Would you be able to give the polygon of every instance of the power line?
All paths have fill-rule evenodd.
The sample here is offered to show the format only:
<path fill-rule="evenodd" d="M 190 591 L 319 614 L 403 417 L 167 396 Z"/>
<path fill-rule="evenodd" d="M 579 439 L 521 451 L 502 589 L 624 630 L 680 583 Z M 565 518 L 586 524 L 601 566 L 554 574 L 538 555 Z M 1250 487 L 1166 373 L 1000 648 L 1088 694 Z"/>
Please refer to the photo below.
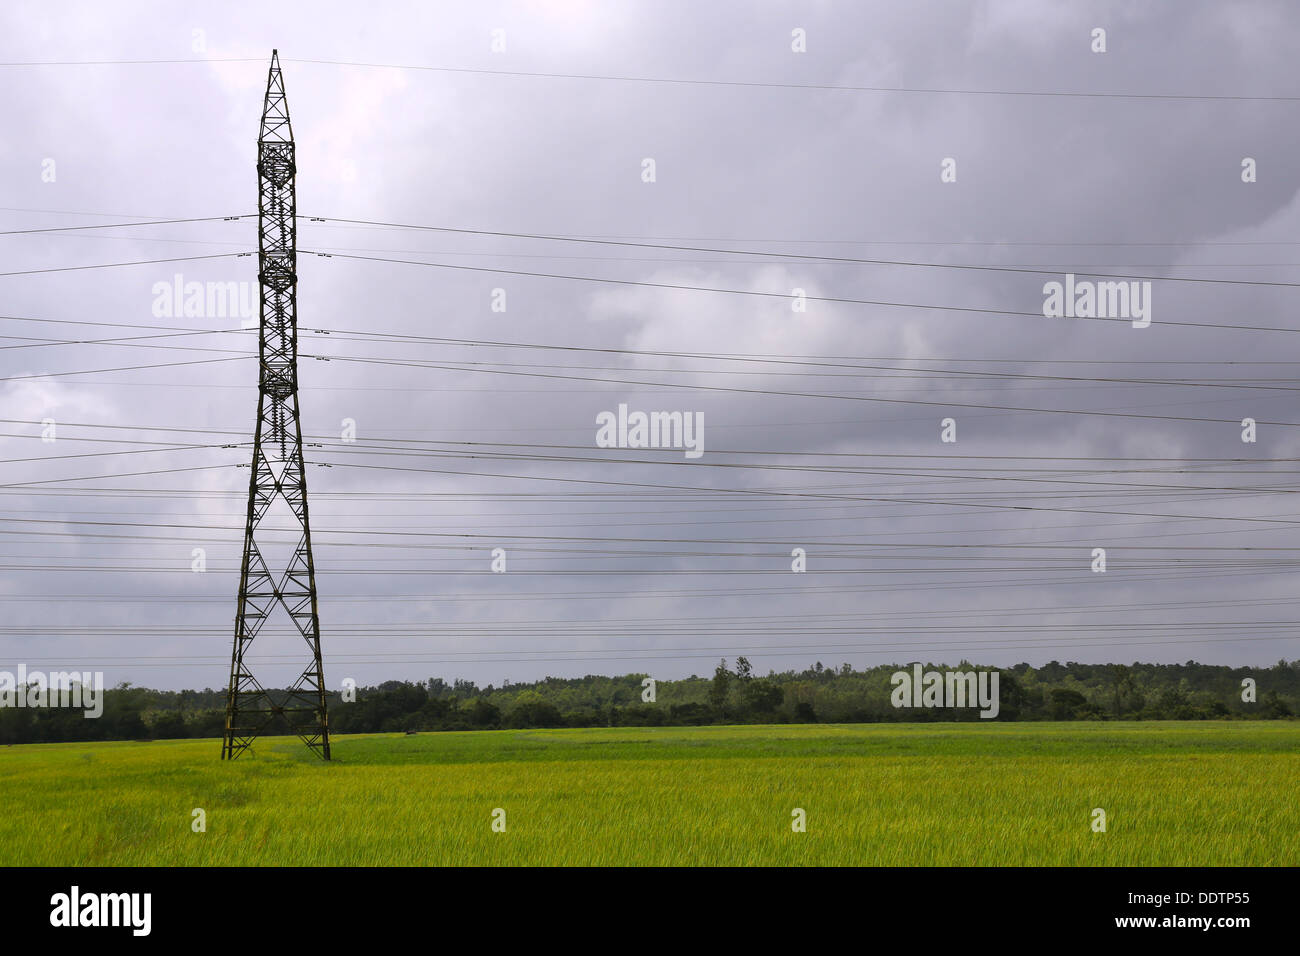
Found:
<path fill-rule="evenodd" d="M 788 293 L 659 282 L 506 269 L 385 257 L 367 256 L 348 253 L 330 253 L 302 249 L 301 253 L 326 258 L 338 258 L 362 261 L 413 265 L 449 270 L 629 286 L 790 300 L 793 296 Z M 864 299 L 841 296 L 822 296 L 806 294 L 802 297 L 807 301 L 913 309 L 927 311 L 957 312 L 988 315 L 1045 318 L 1041 312 L 959 306 L 951 306 Z M 1247 331 L 1298 332 L 1297 328 L 1231 325 L 1182 321 L 1160 323 L 1165 327 L 1202 327 Z M 1097 321 L 1113 324 L 1116 320 L 1109 317 L 1078 316 L 1059 319 L 1066 322 Z"/>
<path fill-rule="evenodd" d="M 230 464 L 211 465 L 164 469 L 124 473 L 51 479 L 45 479 L 22 482 L 12 482 L 0 484 L 0 489 L 26 488 L 30 486 L 86 480 L 97 480 L 109 478 L 147 476 L 232 468 Z"/>
<path fill-rule="evenodd" d="M 456 367 L 539 368 L 702 375 L 732 375 L 872 379 L 890 383 L 909 381 L 932 382 L 937 377 L 960 377 L 986 388 L 992 382 L 1055 382 L 1089 384 L 1112 384 L 1296 392 L 1296 379 L 1209 379 L 1201 381 L 1166 379 L 1066 375 L 908 366 L 893 366 L 774 358 L 742 358 L 718 354 L 656 353 L 645 351 L 514 344 L 516 348 L 659 356 L 751 364 L 853 370 L 849 372 L 689 368 L 653 368 L 637 366 L 488 362 L 456 360 Z M 0 335 L 0 338 L 27 340 L 23 345 L 0 346 L 0 351 L 66 345 L 102 345 L 183 351 L 252 353 L 209 346 L 158 346 L 137 344 L 149 340 L 251 331 L 230 329 L 192 331 L 94 339 L 55 339 L 51 337 Z M 330 341 L 359 341 L 386 344 L 395 340 L 416 342 L 420 336 L 376 338 L 330 334 L 334 330 L 311 330 L 331 336 Z M 354 356 L 322 353 L 312 356 L 327 360 L 352 360 Z M 362 356 L 368 362 L 410 363 L 381 356 Z M 654 387 L 679 388 L 680 383 L 659 383 Z M 600 382 L 621 380 L 589 379 Z M 855 374 L 859 372 L 888 374 Z"/>
<path fill-rule="evenodd" d="M 1300 463 L 1300 458 L 1243 458 L 1132 456 L 1069 456 L 950 453 L 850 452 L 820 452 L 755 449 L 714 449 L 710 454 L 731 455 L 757 455 L 847 458 L 893 458 L 984 461 L 993 460 L 1089 462 L 1152 462 L 1186 464 L 1286 464 Z M 244 431 L 236 428 L 190 427 L 136 423 L 128 424 L 76 421 L 62 421 L 60 426 L 81 428 L 197 434 L 245 435 Z M 406 445 L 431 444 L 473 447 L 566 449 L 583 450 L 592 446 L 536 443 L 457 441 L 438 439 L 404 439 L 381 435 L 373 440 Z M 336 436 L 305 433 L 304 438 L 313 441 L 337 441 Z M 0 424 L 33 424 L 28 419 L 0 418 Z M 90 439 L 76 438 L 71 440 L 106 441 L 110 439 Z M 37 437 L 13 434 L 8 437 Z M 367 443 L 348 443 L 368 447 Z"/>
<path fill-rule="evenodd" d="M 728 488 L 722 489 L 644 482 L 630 482 L 605 479 L 586 479 L 517 474 L 418 468 L 388 465 L 372 465 L 343 462 L 329 462 L 330 466 L 359 469 L 513 479 L 521 480 L 643 488 L 697 492 L 721 492 L 737 495 L 752 495 L 849 501 L 887 502 L 908 504 L 917 503 L 961 507 L 961 502 L 922 498 L 902 499 L 896 496 L 836 494 L 784 490 Z M 1300 523 L 1267 518 L 1129 512 L 1023 505 L 1002 505 L 985 503 L 981 506 L 988 509 L 1016 511 L 1040 511 L 1117 516 L 1236 522 L 1293 526 Z M 1052 492 L 1052 498 L 1061 498 L 1060 492 Z"/>
<path fill-rule="evenodd" d="M 502 70 L 417 64 L 398 64 L 311 58 L 284 58 L 282 62 L 289 63 L 403 70 L 457 74 L 539 79 L 573 79 L 611 82 L 760 89 L 778 89 L 829 92 L 850 92 L 880 94 L 923 94 L 927 95 L 1113 99 L 1161 101 L 1300 102 L 1300 96 L 1274 95 L 1109 92 L 882 86 L 801 83 L 559 72 Z M 0 67 L 11 68 L 61 66 L 160 65 L 259 62 L 259 57 L 191 57 L 190 58 L 17 61 L 0 62 Z"/>
<path fill-rule="evenodd" d="M 752 646 L 698 648 L 706 653 L 676 653 L 674 649 L 652 652 L 638 652 L 633 655 L 579 650 L 548 652 L 554 654 L 567 653 L 581 656 L 557 657 L 466 658 L 442 655 L 417 657 L 369 653 L 365 655 L 331 655 L 330 659 L 334 664 L 367 665 L 421 664 L 584 663 L 618 661 L 716 659 L 720 652 L 741 651 L 757 660 L 778 657 L 812 657 L 819 652 L 894 655 L 904 652 L 925 650 L 931 652 L 969 646 L 969 642 L 908 642 L 895 644 L 809 644 L 796 651 L 755 650 Z M 58 658 L 39 656 L 29 658 L 43 663 L 73 666 L 156 666 L 177 667 L 181 661 L 204 661 L 208 663 L 188 665 L 213 667 L 225 658 L 209 655 L 144 655 L 132 657 L 104 658 L 88 661 L 84 657 Z M 1186 640 L 1138 640 L 1073 642 L 1069 647 L 1084 647 L 1240 643 L 1261 641 L 1294 640 L 1290 634 L 1266 637 L 1226 637 Z M 1043 650 L 1057 645 L 1040 642 L 1024 644 L 1004 643 L 979 645 L 981 650 Z M 295 659 L 277 654 L 256 658 L 263 663 L 290 663 Z"/>
<path fill-rule="evenodd" d="M 919 399 L 804 392 L 789 390 L 746 388 L 678 382 L 655 382 L 631 378 L 606 378 L 490 368 L 461 364 L 443 364 L 421 361 L 400 361 L 334 355 L 321 357 L 331 360 L 351 363 L 475 372 L 489 374 L 573 381 L 600 382 L 743 394 L 935 407 L 948 409 L 965 408 L 1040 414 L 1056 414 L 1098 417 L 1112 417 L 1231 425 L 1239 426 L 1239 420 L 1205 418 L 1196 416 L 1176 416 L 1106 410 L 1052 409 L 954 401 L 932 401 Z M 1289 422 L 1257 420 L 1257 424 L 1264 424 L 1288 427 L 1300 427 L 1300 422 Z"/>
<path fill-rule="evenodd" d="M 205 56 L 181 59 L 111 59 L 89 60 L 35 61 L 18 61 L 0 62 L 0 67 L 61 66 L 76 66 L 166 64 L 202 64 L 218 62 L 263 62 L 263 58 L 251 57 L 209 57 Z"/>
<path fill-rule="evenodd" d="M 1121 92 L 1045 91 L 1013 90 L 867 86 L 679 78 L 602 74 L 565 73 L 476 69 L 426 65 L 394 64 L 320 59 L 286 58 L 284 62 L 466 74 L 523 78 L 576 79 L 616 82 L 769 89 L 779 89 L 887 94 L 894 93 L 913 94 L 1028 97 L 1049 97 L 1148 100 L 1293 102 L 1300 101 L 1300 96 L 1200 94 L 1165 94 Z"/>
<path fill-rule="evenodd" d="M 0 377 L 0 382 L 53 378 L 70 375 L 89 374 L 94 374 L 200 365 L 243 360 L 257 356 L 251 353 L 247 355 L 239 355 L 231 357 L 141 365 L 61 372 L 37 373 Z"/>
<path fill-rule="evenodd" d="M 607 537 L 584 535 L 530 535 L 506 532 L 488 533 L 444 532 L 397 530 L 377 530 L 366 528 L 331 528 L 317 532 L 317 536 L 356 535 L 366 537 L 449 538 L 498 543 L 513 542 L 555 542 L 621 544 L 652 544 L 763 545 L 785 548 L 794 538 L 763 539 L 628 537 Z M 1008 550 L 1054 551 L 1074 555 L 1084 546 L 1076 543 L 986 544 L 887 542 L 868 540 L 817 540 L 799 536 L 800 546 L 824 548 L 934 549 L 939 551 L 974 550 L 993 552 Z M 128 528 L 172 529 L 206 531 L 240 531 L 241 526 L 182 523 L 18 518 L 6 518 L 0 521 L 19 524 Z M 1180 551 L 1279 553 L 1300 551 L 1300 547 L 1198 545 L 1134 545 L 1112 545 L 1115 553 Z M 788 556 L 785 551 L 775 552 L 753 552 L 738 556 Z M 267 530 L 292 533 L 295 529 L 271 527 Z M 464 546 L 471 550 L 482 551 L 482 544 Z M 38 534 L 17 529 L 8 533 Z M 190 540 L 186 538 L 161 538 L 157 540 Z M 842 556 L 829 551 L 824 557 Z M 442 549 L 448 547 L 428 545 L 423 547 Z M 680 552 L 686 557 L 700 552 Z M 641 552 L 609 552 L 614 553 L 637 554 Z M 136 536 L 120 536 L 132 540 Z"/>
<path fill-rule="evenodd" d="M 815 255 L 789 252 L 773 252 L 590 238 L 534 233 L 519 233 L 476 229 L 299 215 L 299 219 L 316 222 L 329 222 L 389 227 L 407 230 L 431 231 L 442 233 L 512 238 L 553 242 L 567 242 L 620 247 L 752 256 L 842 264 L 859 264 L 1046 275 L 1060 275 L 1056 270 L 1005 265 L 982 265 Z M 1270 281 L 1103 273 L 1089 270 L 1093 267 L 1085 265 L 1071 270 L 1076 274 L 1116 279 L 1300 288 L 1300 283 Z"/>
<path fill-rule="evenodd" d="M 316 327 L 299 329 L 301 335 L 338 336 L 341 340 L 415 342 L 476 347 L 511 348 L 662 357 L 674 357 L 757 363 L 816 365 L 827 362 L 841 363 L 890 361 L 913 363 L 922 361 L 958 364 L 1075 365 L 1118 365 L 1189 366 L 1206 365 L 1233 367 L 1287 367 L 1300 365 L 1300 361 L 1286 360 L 1082 359 L 1051 359 L 1011 356 L 1006 358 L 921 356 L 778 355 L 767 353 L 722 353 L 691 351 L 674 351 L 545 344 L 485 339 L 469 339 L 358 329 Z M 197 329 L 149 324 L 44 318 L 29 316 L 3 315 L 1 320 L 190 333 L 252 333 L 255 329 Z M 1230 329 L 1249 328 L 1230 325 L 1208 325 L 1207 327 Z M 1285 329 L 1267 329 L 1271 331 L 1300 331 Z M 1040 317 L 1039 313 L 1024 313 Z"/>
<path fill-rule="evenodd" d="M 178 257 L 87 265 L 21 270 L 6 272 L 0 272 L 0 276 L 13 276 L 89 270 L 163 263 L 192 261 L 221 258 L 235 257 L 252 255 L 251 251 L 238 253 L 218 253 L 184 257 Z"/>
<path fill-rule="evenodd" d="M 121 228 L 135 226 L 164 225 L 171 224 L 218 221 L 235 221 L 249 217 L 254 214 L 245 214 L 241 215 L 176 219 L 162 219 L 150 221 L 125 222 L 101 224 L 34 228 L 0 231 L 0 235 L 18 235 L 63 232 L 98 229 Z"/>

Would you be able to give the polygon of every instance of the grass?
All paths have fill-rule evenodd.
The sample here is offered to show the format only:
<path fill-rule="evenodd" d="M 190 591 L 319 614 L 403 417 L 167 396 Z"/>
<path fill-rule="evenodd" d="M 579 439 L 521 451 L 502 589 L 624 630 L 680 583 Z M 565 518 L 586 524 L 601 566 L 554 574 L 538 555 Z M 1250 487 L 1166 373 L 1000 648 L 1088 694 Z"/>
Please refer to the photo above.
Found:
<path fill-rule="evenodd" d="M 900 724 L 548 730 L 337 737 L 329 765 L 314 759 L 295 738 L 260 739 L 255 752 L 223 765 L 217 740 L 35 745 L 0 748 L 0 863 L 7 865 L 1161 865 L 1295 865 L 1300 862 L 1300 722 L 1109 723 L 1050 724 Z M 806 810 L 807 832 L 791 832 L 793 808 Z M 1093 808 L 1106 811 L 1107 832 L 1092 832 Z M 195 807 L 206 812 L 206 833 L 190 828 Z M 493 832 L 492 813 L 504 808 L 506 832 Z"/>

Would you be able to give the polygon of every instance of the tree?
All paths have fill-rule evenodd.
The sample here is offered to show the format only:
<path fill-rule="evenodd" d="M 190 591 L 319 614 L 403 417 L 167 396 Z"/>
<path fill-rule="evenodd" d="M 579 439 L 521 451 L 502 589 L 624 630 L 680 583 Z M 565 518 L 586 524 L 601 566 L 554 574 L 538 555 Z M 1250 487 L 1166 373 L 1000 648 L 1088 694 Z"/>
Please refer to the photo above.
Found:
<path fill-rule="evenodd" d="M 750 662 L 743 656 L 737 657 L 737 665 L 735 675 L 738 681 L 744 682 L 749 681 L 752 677 L 752 670 Z"/>
<path fill-rule="evenodd" d="M 709 702 L 715 711 L 722 711 L 726 702 L 730 683 L 731 675 L 726 666 L 726 661 L 724 657 L 717 667 L 709 689 Z"/>
<path fill-rule="evenodd" d="M 189 737 L 189 733 L 184 716 L 179 712 L 172 712 L 159 715 L 154 721 L 151 728 L 151 736 L 156 739 L 177 739 Z"/>
<path fill-rule="evenodd" d="M 1110 666 L 1114 680 L 1114 700 L 1115 718 L 1120 718 L 1122 711 L 1122 698 L 1131 693 L 1133 688 L 1132 676 L 1128 666 L 1118 664 Z"/>
<path fill-rule="evenodd" d="M 1266 715 L 1273 718 L 1279 718 L 1291 716 L 1291 710 L 1276 691 L 1271 690 L 1264 695 L 1261 702 Z"/>
<path fill-rule="evenodd" d="M 749 680 L 742 689 L 743 699 L 747 707 L 757 713 L 768 714 L 773 712 L 780 706 L 784 699 L 784 692 L 782 687 L 773 681 L 765 678 Z"/>
<path fill-rule="evenodd" d="M 1053 719 L 1060 720 L 1072 719 L 1074 709 L 1085 705 L 1087 701 L 1083 694 L 1070 689 L 1058 687 L 1051 690 L 1050 697 L 1052 704 L 1052 713 Z"/>
<path fill-rule="evenodd" d="M 488 727 L 498 723 L 500 716 L 500 710 L 496 706 L 481 698 L 477 698 L 470 707 L 468 716 L 473 725 L 479 727 Z"/>
<path fill-rule="evenodd" d="M 1169 719 L 1186 720 L 1195 716 L 1193 712 L 1188 699 L 1181 687 L 1172 686 L 1164 689 L 1160 694 L 1157 701 L 1157 706 L 1162 717 Z"/>
<path fill-rule="evenodd" d="M 530 690 L 520 693 L 513 706 L 506 716 L 504 721 L 506 726 L 518 728 L 563 726 L 564 720 L 558 708 L 535 691 Z"/>
<path fill-rule="evenodd" d="M 1019 718 L 1028 701 L 1028 696 L 1013 670 L 1000 670 L 999 675 L 999 686 L 1000 714 L 1004 720 L 1015 720 Z"/>

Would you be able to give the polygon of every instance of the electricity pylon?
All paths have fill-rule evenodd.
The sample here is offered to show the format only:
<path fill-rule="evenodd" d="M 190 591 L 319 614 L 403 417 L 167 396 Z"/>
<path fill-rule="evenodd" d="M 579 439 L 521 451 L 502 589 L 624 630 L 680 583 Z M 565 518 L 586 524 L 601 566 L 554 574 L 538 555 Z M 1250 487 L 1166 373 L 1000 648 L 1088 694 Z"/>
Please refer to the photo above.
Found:
<path fill-rule="evenodd" d="M 222 753 L 222 759 L 234 759 L 279 716 L 322 759 L 330 759 L 326 698 L 319 638 L 319 623 L 299 412 L 297 368 L 295 151 L 278 52 L 273 50 L 258 144 L 260 325 L 259 342 L 259 394 L 249 490 L 249 496 Z M 288 692 L 268 692 L 251 673 L 244 658 L 247 650 L 275 607 L 282 607 L 308 646 L 311 658 Z M 258 543 L 266 544 L 262 519 L 279 499 L 288 504 L 292 533 L 299 533 L 298 542 L 285 567 L 270 567 Z"/>

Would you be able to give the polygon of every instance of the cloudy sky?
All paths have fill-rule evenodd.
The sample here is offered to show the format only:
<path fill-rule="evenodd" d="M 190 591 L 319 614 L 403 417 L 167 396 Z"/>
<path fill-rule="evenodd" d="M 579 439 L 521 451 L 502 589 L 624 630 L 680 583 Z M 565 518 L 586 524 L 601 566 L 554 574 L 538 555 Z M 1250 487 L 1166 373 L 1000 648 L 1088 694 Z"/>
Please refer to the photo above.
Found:
<path fill-rule="evenodd" d="M 223 686 L 228 672 L 257 390 L 256 329 L 210 303 L 188 315 L 162 287 L 235 283 L 256 297 L 257 132 L 272 48 L 281 55 L 298 161 L 300 389 L 327 681 L 466 676 L 482 683 L 629 671 L 677 678 L 745 653 L 760 672 L 843 663 L 1190 660 L 1253 666 L 1296 655 L 1297 456 L 1297 184 L 1300 12 L 1287 3 L 557 2 L 542 3 L 6 4 L 0 14 L 0 399 L 0 600 L 0 666 L 102 669 L 108 679 L 170 688 Z M 1150 282 L 1150 326 L 1119 317 L 1044 317 L 1044 284 L 1070 274 Z M 619 407 L 702 415 L 704 451 L 597 447 L 595 417 Z M 304 651 L 285 623 L 262 632 L 252 657 L 264 684 L 297 675 Z"/>

